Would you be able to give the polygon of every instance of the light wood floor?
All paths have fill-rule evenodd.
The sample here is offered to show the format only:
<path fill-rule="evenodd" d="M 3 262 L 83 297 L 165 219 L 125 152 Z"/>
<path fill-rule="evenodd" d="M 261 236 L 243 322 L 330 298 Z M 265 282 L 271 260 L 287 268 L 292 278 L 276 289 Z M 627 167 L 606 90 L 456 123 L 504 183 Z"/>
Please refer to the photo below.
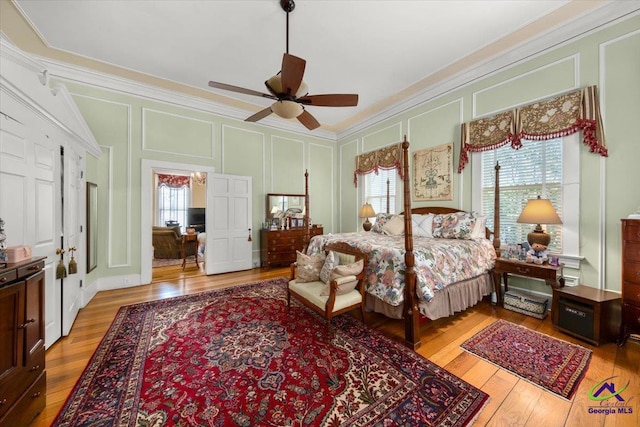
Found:
<path fill-rule="evenodd" d="M 613 343 L 595 347 L 554 330 L 549 316 L 543 321 L 493 306 L 488 302 L 482 302 L 475 307 L 453 317 L 425 323 L 421 329 L 422 346 L 417 352 L 489 394 L 491 399 L 475 422 L 475 426 L 632 426 L 640 426 L 640 343 L 629 342 L 621 349 Z M 62 406 L 118 311 L 119 307 L 123 305 L 199 292 L 262 279 L 288 275 L 288 269 L 254 270 L 211 276 L 206 276 L 193 265 L 182 271 L 179 266 L 155 269 L 153 284 L 126 289 L 100 292 L 79 314 L 69 335 L 61 339 L 46 351 L 47 405 L 43 413 L 34 421 L 33 426 L 49 426 Z M 495 366 L 461 350 L 459 344 L 499 318 L 504 319 L 530 328 L 593 349 L 593 356 L 587 373 L 571 403 L 559 398 Z M 633 414 L 591 414 L 588 407 L 599 405 L 588 397 L 591 388 L 599 382 L 611 377 L 618 391 L 629 380 L 629 386 L 621 395 L 632 409 Z M 367 323 L 401 340 L 403 322 L 390 320 L 376 314 L 367 314 Z"/>

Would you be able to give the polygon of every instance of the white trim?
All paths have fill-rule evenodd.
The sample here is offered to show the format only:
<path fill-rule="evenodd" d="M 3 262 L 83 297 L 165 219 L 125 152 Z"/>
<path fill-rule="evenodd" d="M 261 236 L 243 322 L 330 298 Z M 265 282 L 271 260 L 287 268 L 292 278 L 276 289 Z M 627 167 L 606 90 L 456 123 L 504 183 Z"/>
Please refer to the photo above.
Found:
<path fill-rule="evenodd" d="M 141 255 L 140 259 L 141 265 L 139 280 L 131 283 L 147 284 L 152 282 L 152 226 L 151 213 L 153 209 L 152 203 L 153 193 L 151 178 L 153 171 L 157 169 L 161 169 L 177 171 L 184 171 L 189 174 L 193 172 L 203 172 L 207 174 L 206 181 L 211 183 L 211 178 L 208 174 L 216 173 L 214 167 L 173 162 L 169 162 L 151 159 L 141 159 L 141 215 L 140 219 L 141 229 Z M 211 197 L 207 197 L 206 208 L 210 212 L 213 208 L 213 201 Z M 212 235 L 207 235 L 207 244 L 211 243 Z M 208 265 L 212 264 L 208 262 L 207 269 L 208 275 Z M 207 193 L 209 196 L 209 189 Z"/>

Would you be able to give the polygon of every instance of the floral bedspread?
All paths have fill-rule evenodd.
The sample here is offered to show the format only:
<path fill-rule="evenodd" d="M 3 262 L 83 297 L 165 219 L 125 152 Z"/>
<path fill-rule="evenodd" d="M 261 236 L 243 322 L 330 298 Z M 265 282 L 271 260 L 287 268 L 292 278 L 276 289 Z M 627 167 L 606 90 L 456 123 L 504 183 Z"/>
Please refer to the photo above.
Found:
<path fill-rule="evenodd" d="M 429 301 L 433 298 L 435 292 L 453 283 L 478 276 L 493 267 L 496 256 L 492 243 L 486 239 L 471 240 L 418 237 L 414 236 L 413 250 L 414 248 L 417 293 L 420 300 Z M 404 299 L 405 270 L 406 266 L 404 258 L 405 249 L 403 236 L 390 236 L 373 232 L 363 233 L 356 232 L 314 236 L 311 240 L 307 251 L 309 255 L 318 254 L 327 243 L 339 241 L 346 242 L 368 254 L 367 279 L 367 292 L 394 306 L 400 305 Z"/>

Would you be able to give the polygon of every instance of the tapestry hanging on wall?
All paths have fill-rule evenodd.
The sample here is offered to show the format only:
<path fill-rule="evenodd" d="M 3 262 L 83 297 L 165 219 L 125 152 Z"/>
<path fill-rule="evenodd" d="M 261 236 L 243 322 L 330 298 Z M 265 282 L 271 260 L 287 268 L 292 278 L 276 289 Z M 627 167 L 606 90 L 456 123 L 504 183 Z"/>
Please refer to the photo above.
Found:
<path fill-rule="evenodd" d="M 453 144 L 449 143 L 426 149 L 414 152 L 413 157 L 414 172 L 413 201 L 448 201 L 453 200 Z"/>

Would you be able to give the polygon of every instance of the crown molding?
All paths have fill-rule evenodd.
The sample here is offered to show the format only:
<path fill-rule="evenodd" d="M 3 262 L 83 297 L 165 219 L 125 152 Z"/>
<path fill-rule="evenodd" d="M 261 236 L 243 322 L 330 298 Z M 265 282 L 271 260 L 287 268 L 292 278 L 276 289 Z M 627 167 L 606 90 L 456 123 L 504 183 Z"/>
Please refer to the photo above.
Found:
<path fill-rule="evenodd" d="M 58 79 L 101 88 L 107 90 L 119 92 L 156 101 L 175 105 L 213 114 L 227 118 L 242 121 L 252 112 L 232 107 L 215 102 L 146 84 L 70 64 L 57 61 L 42 57 L 36 57 L 41 62 L 45 64 L 49 75 Z M 307 131 L 297 122 L 268 117 L 253 126 L 263 126 L 288 132 L 332 141 L 336 141 L 336 133 L 321 129 L 314 130 L 312 134 Z"/>
<path fill-rule="evenodd" d="M 389 119 L 460 88 L 464 87 L 478 80 L 517 65 L 526 60 L 563 46 L 600 30 L 636 16 L 640 14 L 640 1 L 618 1 L 609 2 L 596 9 L 586 12 L 572 21 L 559 26 L 554 29 L 522 43 L 514 48 L 488 59 L 465 71 L 453 75 L 449 78 L 441 81 L 353 125 L 337 132 L 337 139 L 341 140 L 383 121 Z"/>

